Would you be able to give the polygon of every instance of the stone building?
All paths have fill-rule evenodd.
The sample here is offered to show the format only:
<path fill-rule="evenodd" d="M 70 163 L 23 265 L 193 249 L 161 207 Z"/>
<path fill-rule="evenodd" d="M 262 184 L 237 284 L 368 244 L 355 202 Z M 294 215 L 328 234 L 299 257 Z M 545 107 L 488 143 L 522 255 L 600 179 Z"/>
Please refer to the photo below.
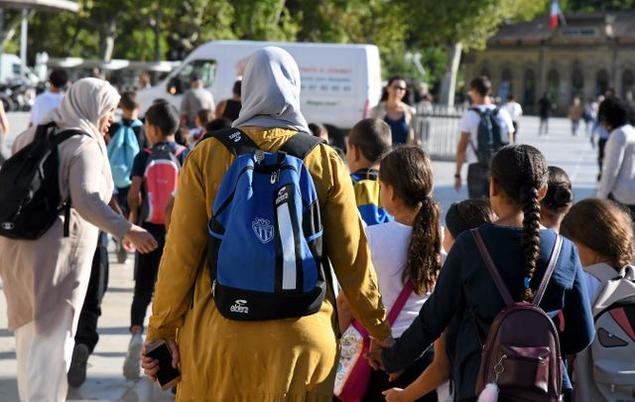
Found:
<path fill-rule="evenodd" d="M 464 59 L 466 81 L 477 75 L 487 75 L 492 81 L 493 95 L 503 99 L 511 92 L 523 106 L 527 113 L 535 113 L 538 99 L 546 92 L 556 107 L 556 114 L 563 115 L 572 99 L 577 96 L 584 100 L 604 93 L 610 87 L 619 95 L 632 101 L 635 95 L 635 10 L 604 13 L 579 13 L 565 14 L 566 24 L 549 30 L 549 16 L 542 16 L 531 21 L 502 27 L 497 34 L 488 41 L 486 50 L 469 54 Z"/>

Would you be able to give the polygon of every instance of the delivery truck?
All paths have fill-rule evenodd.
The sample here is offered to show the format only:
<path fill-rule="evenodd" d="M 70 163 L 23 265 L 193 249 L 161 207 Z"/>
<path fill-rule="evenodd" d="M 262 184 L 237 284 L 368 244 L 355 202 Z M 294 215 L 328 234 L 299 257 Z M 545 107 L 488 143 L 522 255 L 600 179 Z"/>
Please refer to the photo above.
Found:
<path fill-rule="evenodd" d="M 341 44 L 241 41 L 208 41 L 190 53 L 183 62 L 162 81 L 150 88 L 140 91 L 141 114 L 158 98 L 164 98 L 180 109 L 183 92 L 189 88 L 190 78 L 194 72 L 202 79 L 206 88 L 211 91 L 217 103 L 232 96 L 232 84 L 242 76 L 246 61 L 253 52 L 265 46 L 278 46 L 289 52 L 297 62 L 301 76 L 301 111 L 309 123 L 323 123 L 332 131 L 337 129 L 341 134 L 345 134 L 357 121 L 368 116 L 371 108 L 378 103 L 381 95 L 382 87 L 379 51 L 376 46 L 367 44 Z"/>

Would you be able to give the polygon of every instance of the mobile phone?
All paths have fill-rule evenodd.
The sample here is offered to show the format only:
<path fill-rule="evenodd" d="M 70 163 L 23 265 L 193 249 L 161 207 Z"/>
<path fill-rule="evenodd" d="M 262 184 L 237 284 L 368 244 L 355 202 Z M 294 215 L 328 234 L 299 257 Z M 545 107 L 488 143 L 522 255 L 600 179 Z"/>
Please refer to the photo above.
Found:
<path fill-rule="evenodd" d="M 178 383 L 181 379 L 181 374 L 178 368 L 172 368 L 172 353 L 167 343 L 163 340 L 158 340 L 147 345 L 145 355 L 159 361 L 159 369 L 156 375 L 159 387 L 163 390 L 168 390 Z"/>

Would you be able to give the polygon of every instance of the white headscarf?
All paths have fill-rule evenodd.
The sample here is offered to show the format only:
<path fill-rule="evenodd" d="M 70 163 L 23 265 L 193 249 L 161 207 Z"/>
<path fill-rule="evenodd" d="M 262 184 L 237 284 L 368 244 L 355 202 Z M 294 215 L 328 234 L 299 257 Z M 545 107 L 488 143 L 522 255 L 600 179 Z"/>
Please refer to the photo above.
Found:
<path fill-rule="evenodd" d="M 306 121 L 300 111 L 300 90 L 301 86 L 299 69 L 293 57 L 283 49 L 276 47 L 265 47 L 252 54 L 246 64 L 242 82 L 242 107 L 238 119 L 233 122 L 233 127 L 248 126 L 271 128 L 288 128 L 309 133 L 309 129 Z"/>
<path fill-rule="evenodd" d="M 43 120 L 43 124 L 53 121 L 62 129 L 78 129 L 87 132 L 99 140 L 103 138 L 97 127 L 98 120 L 119 103 L 120 96 L 116 89 L 106 81 L 96 78 L 82 78 L 71 85 L 69 89 L 65 94 L 59 106 L 48 112 Z"/>

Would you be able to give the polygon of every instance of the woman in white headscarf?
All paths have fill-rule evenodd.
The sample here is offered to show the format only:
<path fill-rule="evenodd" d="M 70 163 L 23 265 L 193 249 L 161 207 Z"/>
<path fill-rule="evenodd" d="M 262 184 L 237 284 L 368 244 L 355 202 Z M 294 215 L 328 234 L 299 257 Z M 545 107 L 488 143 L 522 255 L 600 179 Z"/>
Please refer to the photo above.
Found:
<path fill-rule="evenodd" d="M 36 240 L 18 240 L 0 237 L 0 254 L 4 258 L 0 270 L 7 302 L 8 328 L 15 332 L 18 388 L 20 401 L 64 401 L 67 393 L 67 374 L 74 344 L 73 339 L 89 280 L 92 259 L 96 248 L 99 229 L 106 231 L 146 252 L 156 248 L 156 242 L 152 236 L 113 211 L 108 205 L 113 193 L 113 185 L 103 136 L 114 119 L 119 97 L 117 91 L 106 81 L 93 78 L 84 78 L 72 85 L 59 106 L 48 113 L 43 123 L 55 122 L 61 132 L 66 129 L 79 129 L 89 135 L 75 135 L 59 145 L 59 185 L 63 200 L 70 195 L 72 202 L 69 237 L 63 235 L 63 213 L 48 231 Z M 14 152 L 32 141 L 36 130 L 35 125 L 22 133 L 16 140 Z"/>
<path fill-rule="evenodd" d="M 177 400 L 331 401 L 337 361 L 337 339 L 333 292 L 330 288 L 320 310 L 314 314 L 297 318 L 260 321 L 234 321 L 225 319 L 217 310 L 210 291 L 211 282 L 206 263 L 208 237 L 207 224 L 219 185 L 234 157 L 218 139 L 212 137 L 199 143 L 190 154 L 180 175 L 179 190 L 155 289 L 155 296 L 146 341 L 166 339 L 173 350 L 175 364 L 180 361 L 182 381 L 177 388 Z M 324 229 L 324 251 L 329 258 L 343 290 L 351 301 L 351 309 L 374 337 L 381 340 L 391 337 L 390 329 L 378 291 L 368 245 L 356 207 L 352 183 L 343 162 L 334 150 L 326 144 L 320 144 L 307 155 L 305 162 L 315 182 Z M 300 112 L 300 76 L 297 64 L 286 51 L 275 47 L 267 47 L 254 53 L 247 62 L 243 79 L 243 106 L 234 126 L 241 128 L 262 150 L 275 151 L 298 131 L 309 132 L 306 121 Z M 144 356 L 142 363 L 146 373 L 154 380 L 158 362 Z"/>

